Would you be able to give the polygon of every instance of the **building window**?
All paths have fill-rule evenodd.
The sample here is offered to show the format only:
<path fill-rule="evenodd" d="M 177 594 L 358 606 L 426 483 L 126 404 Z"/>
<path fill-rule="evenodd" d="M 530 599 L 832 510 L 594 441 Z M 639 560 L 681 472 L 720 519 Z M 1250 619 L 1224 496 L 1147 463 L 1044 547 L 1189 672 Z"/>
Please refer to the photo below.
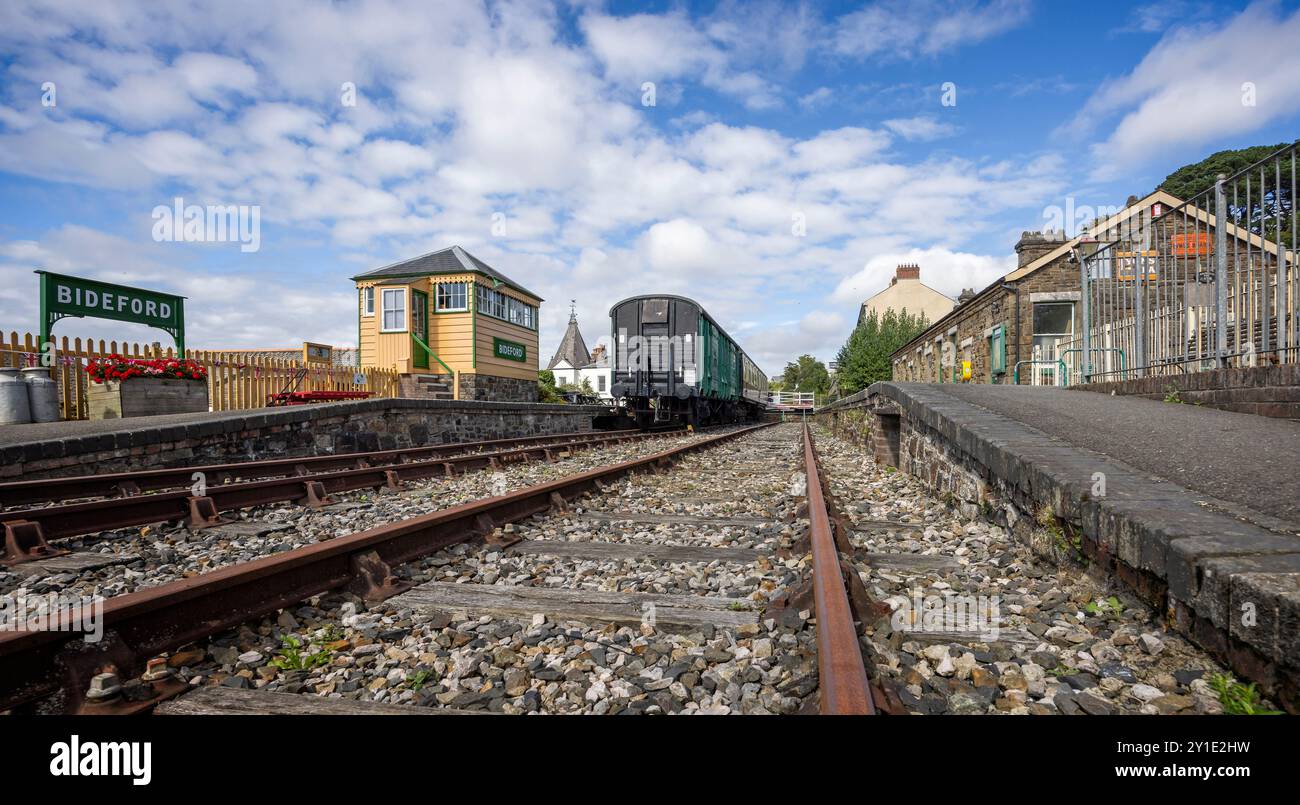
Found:
<path fill-rule="evenodd" d="M 382 332 L 398 332 L 406 330 L 406 288 L 384 289 L 382 293 Z"/>
<path fill-rule="evenodd" d="M 441 312 L 468 311 L 468 304 L 467 285 L 461 281 L 456 283 L 438 283 L 436 290 L 436 309 Z"/>
<path fill-rule="evenodd" d="M 520 300 L 512 298 L 507 298 L 509 322 L 528 329 L 536 329 L 536 308 Z"/>
<path fill-rule="evenodd" d="M 512 298 L 501 292 L 477 285 L 477 309 L 481 314 L 500 319 L 524 328 L 535 330 L 537 326 L 537 308 L 522 301 Z"/>
<path fill-rule="evenodd" d="M 1074 302 L 1035 302 L 1033 306 L 1033 338 L 1032 347 L 1034 360 L 1053 361 L 1057 359 L 1057 342 L 1061 340 L 1069 341 L 1074 333 Z M 1060 381 L 1055 376 L 1057 371 L 1043 364 L 1036 364 L 1035 369 L 1040 375 L 1037 382 L 1049 384 Z"/>
<path fill-rule="evenodd" d="M 599 374 L 597 378 L 597 390 L 600 392 L 606 392 L 606 378 L 603 374 Z"/>
<path fill-rule="evenodd" d="M 362 316 L 374 316 L 375 308 L 374 286 L 368 286 L 361 289 L 362 297 Z"/>

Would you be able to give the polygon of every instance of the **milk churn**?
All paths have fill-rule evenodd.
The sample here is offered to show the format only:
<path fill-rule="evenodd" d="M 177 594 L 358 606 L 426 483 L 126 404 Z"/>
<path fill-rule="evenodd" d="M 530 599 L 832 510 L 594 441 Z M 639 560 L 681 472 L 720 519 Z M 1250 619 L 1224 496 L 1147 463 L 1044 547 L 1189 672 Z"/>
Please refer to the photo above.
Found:
<path fill-rule="evenodd" d="M 60 421 L 58 386 L 51 377 L 49 367 L 25 367 L 22 372 L 27 387 L 31 421 L 35 423 Z"/>
<path fill-rule="evenodd" d="M 31 419 L 27 385 L 19 374 L 20 370 L 16 367 L 0 367 L 0 425 L 19 424 L 29 423 Z"/>

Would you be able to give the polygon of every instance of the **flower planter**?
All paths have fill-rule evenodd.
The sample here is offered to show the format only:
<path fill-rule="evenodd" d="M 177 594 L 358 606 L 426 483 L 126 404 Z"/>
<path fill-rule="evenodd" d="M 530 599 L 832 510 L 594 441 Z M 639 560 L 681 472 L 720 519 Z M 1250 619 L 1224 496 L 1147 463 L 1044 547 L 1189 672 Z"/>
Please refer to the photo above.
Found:
<path fill-rule="evenodd" d="M 205 412 L 209 410 L 207 381 L 171 378 L 133 377 L 123 380 L 89 384 L 88 403 L 88 417 L 93 420 L 181 413 Z"/>

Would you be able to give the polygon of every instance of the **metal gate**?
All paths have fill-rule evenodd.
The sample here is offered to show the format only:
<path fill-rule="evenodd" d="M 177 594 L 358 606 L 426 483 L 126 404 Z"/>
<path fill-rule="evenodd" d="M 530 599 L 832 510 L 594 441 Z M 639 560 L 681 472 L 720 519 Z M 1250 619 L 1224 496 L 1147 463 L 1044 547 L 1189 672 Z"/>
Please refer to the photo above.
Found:
<path fill-rule="evenodd" d="M 1080 241 L 1082 337 L 1072 345 L 1074 375 L 1085 382 L 1102 382 L 1223 368 L 1297 362 L 1300 357 L 1300 279 L 1297 275 L 1296 156 L 1297 142 L 1230 176 L 1220 175 L 1213 186 L 1175 208 L 1143 218 L 1110 239 Z"/>

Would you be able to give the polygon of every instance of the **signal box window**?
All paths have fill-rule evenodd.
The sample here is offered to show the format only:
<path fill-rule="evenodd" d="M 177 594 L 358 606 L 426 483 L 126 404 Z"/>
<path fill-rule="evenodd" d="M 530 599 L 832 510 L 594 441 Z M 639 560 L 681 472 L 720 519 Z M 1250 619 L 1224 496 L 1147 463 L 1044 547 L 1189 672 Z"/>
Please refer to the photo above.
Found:
<path fill-rule="evenodd" d="M 398 332 L 406 330 L 406 288 L 384 289 L 382 293 L 382 323 L 381 332 Z"/>

